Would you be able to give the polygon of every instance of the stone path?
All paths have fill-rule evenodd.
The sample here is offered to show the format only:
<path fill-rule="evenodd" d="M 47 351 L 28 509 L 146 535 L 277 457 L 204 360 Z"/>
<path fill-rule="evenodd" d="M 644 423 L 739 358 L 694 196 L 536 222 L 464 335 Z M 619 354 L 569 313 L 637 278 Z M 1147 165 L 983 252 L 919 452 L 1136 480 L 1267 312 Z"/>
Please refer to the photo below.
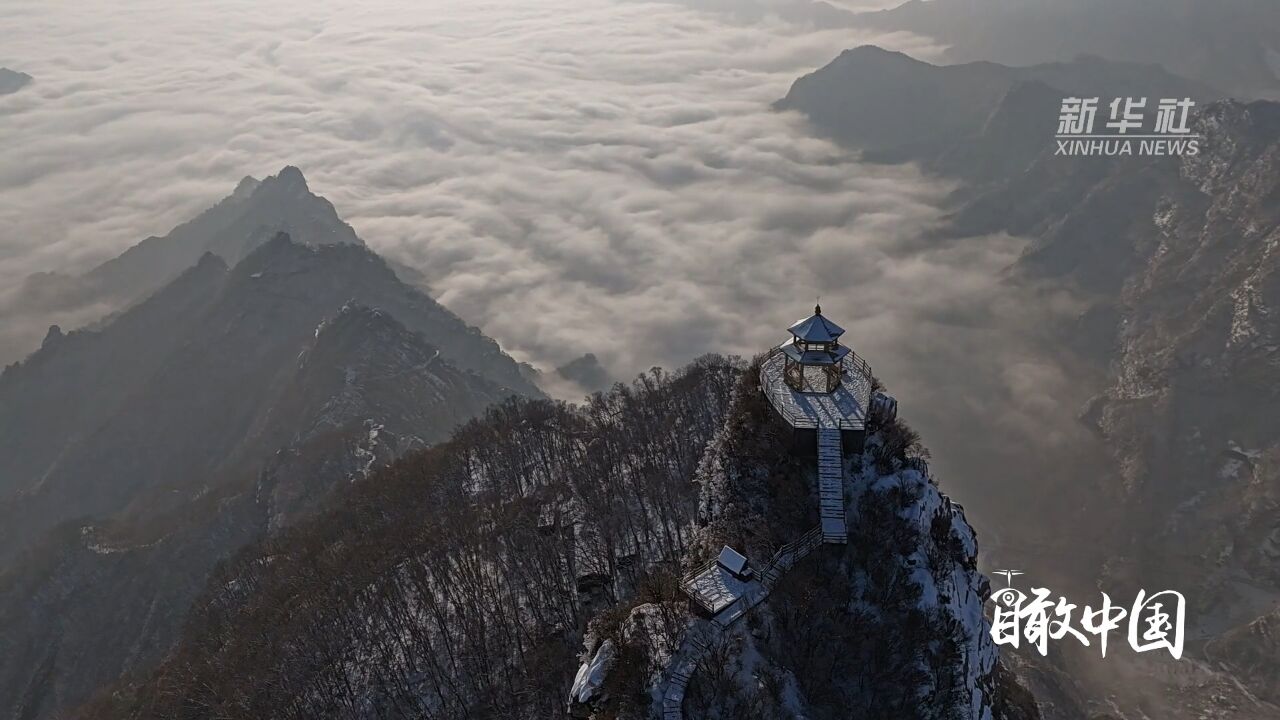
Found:
<path fill-rule="evenodd" d="M 688 684 L 700 660 L 720 639 L 726 626 L 709 620 L 698 619 L 692 622 L 686 630 L 680 646 L 668 664 L 666 684 L 662 698 L 662 720 L 682 720 L 684 695 Z"/>

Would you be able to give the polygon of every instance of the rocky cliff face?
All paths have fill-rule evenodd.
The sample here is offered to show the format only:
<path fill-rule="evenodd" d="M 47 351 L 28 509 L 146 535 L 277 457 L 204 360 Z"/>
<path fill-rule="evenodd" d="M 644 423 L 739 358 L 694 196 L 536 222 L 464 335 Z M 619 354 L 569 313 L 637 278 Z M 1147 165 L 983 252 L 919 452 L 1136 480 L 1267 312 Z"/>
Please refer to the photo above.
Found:
<path fill-rule="evenodd" d="M 1173 587 L 1189 595 L 1191 632 L 1223 650 L 1213 658 L 1220 664 L 1199 666 L 1190 675 L 1159 669 L 1143 678 L 1177 701 L 1162 712 L 1237 712 L 1239 717 L 1264 717 L 1275 708 L 1270 680 L 1259 680 L 1255 655 L 1241 639 L 1258 636 L 1242 631 L 1280 598 L 1275 549 L 1280 502 L 1280 474 L 1277 470 L 1277 314 L 1277 202 L 1280 105 L 1226 101 L 1204 107 L 1192 129 L 1204 135 L 1199 154 L 1173 158 L 1037 158 L 1026 170 L 991 183 L 957 213 L 955 229 L 967 233 L 1008 231 L 1029 234 L 1034 241 L 1015 269 L 1014 278 L 1069 287 L 1089 306 L 1076 323 L 1057 329 L 1054 353 L 1068 352 L 1095 368 L 1080 382 L 1097 383 L 1098 395 L 1083 410 L 1081 418 L 1098 432 L 1113 459 L 1114 479 L 1104 484 L 1084 477 L 1090 514 L 1080 514 L 1077 526 L 1105 539 L 1106 556 L 1096 575 L 1106 588 Z M 1196 690 L 1210 684 L 1223 689 L 1216 694 Z M 1243 693 L 1232 678 L 1244 681 Z"/>
<path fill-rule="evenodd" d="M 1280 106 L 1264 102 L 1245 104 L 1230 101 L 1208 105 L 1193 127 L 1204 136 L 1201 153 L 1178 158 L 1121 160 L 1041 157 L 1030 170 L 995 186 L 957 216 L 969 229 L 1026 231 L 1036 238 L 1017 268 L 1023 276 L 1067 282 L 1091 304 L 1080 326 L 1064 329 L 1064 343 L 1099 365 L 1107 377 L 1101 393 L 1087 408 L 1083 418 L 1097 428 L 1112 450 L 1120 480 L 1110 496 L 1121 501 L 1129 535 L 1117 540 L 1128 549 L 1109 567 L 1134 581 L 1136 567 L 1150 580 L 1161 578 L 1199 589 L 1217 619 L 1226 605 L 1220 589 L 1231 578 L 1276 589 L 1274 554 L 1269 554 L 1279 479 L 1274 468 L 1278 351 L 1275 305 L 1277 298 L 1277 188 L 1280 184 Z M 999 215 L 998 207 L 1023 206 L 1022 215 Z M 1196 553 L 1169 552 L 1192 538 Z M 1233 590 L 1227 596 L 1254 595 Z"/>
<path fill-rule="evenodd" d="M 1176 167 L 1179 183 L 1144 209 L 1155 229 L 1154 242 L 1140 249 L 1136 271 L 1126 280 L 1118 302 L 1119 324 L 1112 385 L 1094 406 L 1092 416 L 1114 450 L 1124 478 L 1124 496 L 1135 518 L 1133 552 L 1112 565 L 1114 572 L 1132 578 L 1136 568 L 1161 571 L 1169 580 L 1194 591 L 1215 627 L 1250 620 L 1267 606 L 1261 596 L 1280 597 L 1277 544 L 1280 532 L 1280 334 L 1280 255 L 1276 254 L 1280 238 L 1280 105 L 1225 103 L 1208 108 L 1198 124 L 1205 134 L 1205 154 L 1183 159 Z M 1193 552 L 1167 552 L 1192 540 Z"/>

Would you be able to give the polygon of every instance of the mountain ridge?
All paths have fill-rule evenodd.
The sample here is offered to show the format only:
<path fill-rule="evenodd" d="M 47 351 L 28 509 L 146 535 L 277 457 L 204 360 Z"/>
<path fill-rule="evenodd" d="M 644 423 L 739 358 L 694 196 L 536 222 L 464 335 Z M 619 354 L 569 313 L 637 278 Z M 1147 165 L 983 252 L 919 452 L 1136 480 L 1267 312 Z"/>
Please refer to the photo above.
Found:
<path fill-rule="evenodd" d="M 825 66 L 796 80 L 774 108 L 803 112 L 817 130 L 861 151 L 865 160 L 884 163 L 918 161 L 938 173 L 984 182 L 1002 179 L 1004 173 L 1025 168 L 1040 154 L 1050 151 L 1063 97 L 1193 97 L 1198 103 L 1216 99 L 1220 94 L 1206 86 L 1175 76 L 1155 65 L 1115 62 L 1092 56 L 1081 56 L 1071 61 L 1016 67 L 985 61 L 939 66 L 869 44 L 846 50 Z"/>
<path fill-rule="evenodd" d="M 361 243 L 306 244 L 279 232 L 261 242 L 233 233 L 227 246 L 246 250 L 234 266 L 208 248 L 160 289 L 90 328 L 49 330 L 39 350 L 0 373 L 0 622 L 0 714 L 35 718 L 50 717 L 83 701 L 102 684 L 152 667 L 170 649 L 191 603 L 218 562 L 249 542 L 282 531 L 323 508 L 331 492 L 402 456 L 448 438 L 455 427 L 512 394 L 542 395 L 495 342 L 401 279 L 393 268 Z M 302 208 L 276 208 L 282 218 L 319 207 L 298 172 L 283 172 L 272 191 L 277 201 Z M 263 184 L 246 179 L 226 203 L 263 197 Z"/>
<path fill-rule="evenodd" d="M 851 23 L 884 31 L 908 31 L 931 37 L 946 47 L 943 57 L 952 62 L 991 60 L 1011 65 L 1024 65 L 1065 60 L 1087 53 L 1117 60 L 1159 64 L 1178 74 L 1221 89 L 1224 93 L 1244 99 L 1280 99 L 1280 81 L 1274 59 L 1276 37 L 1280 34 L 1280 8 L 1267 0 L 1226 0 L 1219 2 L 1148 0 L 1079 0 L 1070 3 L 1035 0 L 910 0 L 892 8 L 852 14 Z"/>
<path fill-rule="evenodd" d="M 13 329 L 0 338 L 5 353 L 0 362 L 20 360 L 25 338 L 30 338 L 32 318 L 44 318 L 47 323 L 73 327 L 90 326 L 140 301 L 181 274 L 207 252 L 220 256 L 230 267 L 278 232 L 288 232 L 299 242 L 314 244 L 364 244 L 326 199 L 312 193 L 300 169 L 288 165 L 276 175 L 260 180 L 245 176 L 231 194 L 188 221 L 179 224 L 164 236 L 150 236 L 80 275 L 70 275 L 54 272 L 36 273 L 25 278 L 0 308 L 0 320 L 11 321 Z"/>

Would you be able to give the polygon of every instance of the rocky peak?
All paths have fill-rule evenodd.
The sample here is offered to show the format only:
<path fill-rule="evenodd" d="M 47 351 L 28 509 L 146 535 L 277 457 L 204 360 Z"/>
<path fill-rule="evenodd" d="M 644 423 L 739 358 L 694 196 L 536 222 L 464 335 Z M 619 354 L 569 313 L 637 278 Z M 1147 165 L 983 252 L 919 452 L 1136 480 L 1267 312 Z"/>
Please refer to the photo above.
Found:
<path fill-rule="evenodd" d="M 375 284 L 398 289 L 405 287 L 381 257 L 363 245 L 340 244 L 315 246 L 298 240 L 290 232 L 280 231 L 254 249 L 232 269 L 232 274 L 237 284 L 292 283 L 295 275 L 301 277 L 301 284 L 311 293 L 323 294 L 334 309 L 352 299 L 350 295 L 343 297 L 335 297 L 341 287 L 364 286 Z M 331 288 L 323 283 L 315 285 L 313 279 L 324 275 L 333 277 L 333 293 L 328 292 Z"/>
<path fill-rule="evenodd" d="M 330 494 L 404 453 L 446 439 L 455 427 L 511 395 L 520 369 L 491 340 L 403 282 L 370 249 L 350 244 L 307 246 L 278 231 L 267 237 L 229 272 L 224 258 L 206 249 L 174 281 L 88 332 L 49 331 L 45 350 L 0 375 L 0 575 L 17 580 L 0 584 L 0 625 L 15 630 L 8 647 L 35 648 L 31 653 L 0 653 L 0 688 L 28 688 L 21 693 L 0 692 L 0 717 L 58 716 L 105 682 L 156 663 L 177 638 L 182 618 L 216 563 L 250 540 L 321 508 Z M 88 518 L 95 527 L 111 527 L 114 541 L 102 542 L 99 533 L 62 532 L 73 518 Z M 23 549 L 45 547 L 58 565 L 28 564 Z M 432 343 L 439 343 L 467 363 L 451 365 Z"/>
<path fill-rule="evenodd" d="M 250 197 L 255 190 L 261 185 L 261 181 L 251 176 L 245 176 L 237 185 L 230 197 L 236 199 L 244 199 Z"/>
<path fill-rule="evenodd" d="M 24 87 L 32 81 L 32 76 L 22 72 L 14 71 L 8 68 L 0 67 L 0 95 L 16 92 Z"/>
<path fill-rule="evenodd" d="M 560 377 L 576 384 L 586 393 L 607 389 L 614 381 L 595 354 L 589 352 L 557 368 L 555 372 Z"/>
<path fill-rule="evenodd" d="M 264 183 L 269 186 L 274 185 L 287 190 L 296 194 L 309 193 L 310 191 L 306 180 L 302 172 L 298 167 L 290 165 L 281 169 L 278 174 L 267 179 Z"/>
<path fill-rule="evenodd" d="M 226 271 L 228 267 L 225 261 L 220 257 L 211 252 L 207 251 L 200 256 L 195 266 L 199 270 L 209 270 Z"/>
<path fill-rule="evenodd" d="M 50 326 L 41 347 L 43 349 L 52 347 L 62 340 L 64 335 L 60 327 L 56 324 Z"/>
<path fill-rule="evenodd" d="M 277 259 L 302 257 L 311 255 L 311 249 L 304 243 L 296 241 L 288 232 L 279 231 L 252 251 L 235 267 L 240 273 L 261 270 L 265 264 Z"/>
<path fill-rule="evenodd" d="M 149 237 L 82 275 L 32 278 L 20 290 L 12 307 L 20 307 L 29 317 L 54 322 L 70 314 L 97 319 L 94 314 L 126 307 L 154 292 L 211 253 L 232 266 L 280 232 L 287 232 L 295 241 L 309 245 L 363 245 L 351 227 L 341 220 L 331 202 L 310 192 L 300 169 L 289 165 L 276 174 L 261 181 L 251 177 L 242 178 L 228 197 L 161 237 Z M 8 345 L 20 353 L 34 349 L 40 336 L 25 335 L 16 339 L 0 335 L 0 357 L 2 361 L 20 359 L 21 355 L 4 356 Z"/>
<path fill-rule="evenodd" d="M 313 352 L 322 352 L 326 347 L 347 346 L 352 344 L 381 346 L 388 341 L 401 337 L 410 332 L 405 326 L 389 314 L 377 308 L 364 305 L 351 301 L 342 306 L 336 315 L 326 319 L 316 328 Z"/>

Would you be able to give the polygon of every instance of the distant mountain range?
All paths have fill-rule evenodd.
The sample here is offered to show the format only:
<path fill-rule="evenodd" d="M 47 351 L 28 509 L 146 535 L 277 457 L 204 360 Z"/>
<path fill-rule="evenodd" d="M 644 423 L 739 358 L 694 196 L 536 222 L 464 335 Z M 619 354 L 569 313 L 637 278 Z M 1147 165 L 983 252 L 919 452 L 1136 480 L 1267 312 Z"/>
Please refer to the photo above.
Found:
<path fill-rule="evenodd" d="M 855 14 L 850 22 L 856 26 L 924 34 L 946 45 L 945 59 L 951 62 L 992 61 L 1014 66 L 1070 60 L 1083 53 L 1115 60 L 1159 64 L 1174 73 L 1215 87 L 1225 94 L 1243 99 L 1280 98 L 1280 4 L 1265 0 L 912 0 L 890 9 Z"/>
<path fill-rule="evenodd" d="M 277 175 L 261 181 L 248 176 L 239 183 L 232 194 L 188 222 L 179 225 L 162 237 L 148 237 L 119 255 L 82 274 L 38 273 L 28 277 L 0 309 L 0 318 L 8 329 L 0 337 L 0 344 L 11 357 L 0 357 L 0 362 L 11 362 L 32 351 L 40 336 L 33 336 L 34 317 L 46 319 L 44 325 L 92 322 L 143 299 L 195 264 L 204 253 L 213 253 L 232 266 L 277 233 L 285 232 L 304 244 L 362 244 L 350 226 L 343 222 L 328 201 L 311 193 L 300 170 L 287 166 Z"/>
<path fill-rule="evenodd" d="M 300 171 L 290 168 L 263 182 L 245 180 L 231 197 L 164 238 L 149 239 L 72 283 L 123 301 L 147 295 L 95 327 L 66 333 L 54 326 L 37 352 L 0 374 L 0 628 L 0 716 L 45 717 L 126 672 L 144 669 L 165 655 L 189 604 L 215 564 L 246 542 L 287 526 L 324 505 L 332 489 L 371 472 L 402 455 L 443 440 L 458 426 L 509 395 L 542 395 L 496 343 L 405 282 L 342 223 L 328 203 L 308 192 Z M 143 278 L 175 276 L 148 295 Z"/>
<path fill-rule="evenodd" d="M 1100 97 L 1105 103 L 1116 97 L 1146 97 L 1149 105 L 1163 97 L 1191 98 L 1202 105 L 1220 96 L 1208 86 L 1172 75 L 1158 66 L 1108 61 L 1097 57 L 1079 57 L 1071 61 L 1012 67 L 990 62 L 974 62 L 956 65 L 934 65 L 874 46 L 863 46 L 846 51 L 822 68 L 797 80 L 776 108 L 803 112 L 818 130 L 862 151 L 869 160 L 889 163 L 919 161 L 940 172 L 976 180 L 1000 179 L 1027 168 L 1036 157 L 1052 149 L 1063 97 Z"/>

